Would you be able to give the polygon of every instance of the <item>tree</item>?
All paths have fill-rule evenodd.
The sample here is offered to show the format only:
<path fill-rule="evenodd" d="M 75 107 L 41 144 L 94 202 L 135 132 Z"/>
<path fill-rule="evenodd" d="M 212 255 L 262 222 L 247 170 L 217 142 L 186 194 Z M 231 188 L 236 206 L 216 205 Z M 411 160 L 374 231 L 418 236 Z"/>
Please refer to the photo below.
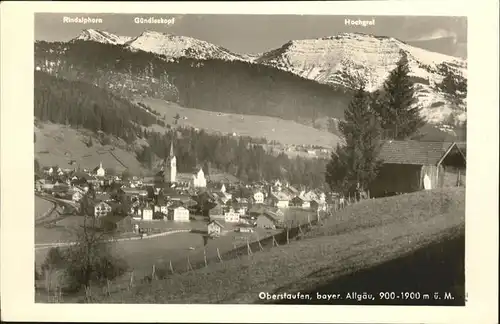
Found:
<path fill-rule="evenodd" d="M 326 167 L 325 179 L 332 190 L 345 194 L 348 192 L 353 185 L 358 184 L 363 191 L 376 176 L 381 162 L 377 159 L 380 147 L 380 126 L 377 117 L 370 107 L 370 99 L 365 90 L 364 84 L 361 83 L 354 95 L 353 99 L 344 113 L 344 121 L 339 121 L 339 129 L 342 135 L 344 141 L 344 145 L 338 145 Z"/>
<path fill-rule="evenodd" d="M 451 104 L 457 108 L 465 109 L 465 101 L 467 94 L 467 79 L 464 78 L 461 72 L 457 71 L 453 71 L 448 65 L 443 63 L 439 67 L 439 73 L 444 76 L 442 82 L 436 84 L 436 88 L 444 93 L 447 101 Z"/>
<path fill-rule="evenodd" d="M 130 179 L 131 175 L 129 170 L 127 169 L 123 171 L 122 174 L 122 181 L 128 181 Z"/>
<path fill-rule="evenodd" d="M 67 285 L 70 290 L 76 291 L 93 283 L 102 284 L 107 280 L 111 280 L 124 273 L 127 269 L 127 265 L 124 260 L 116 257 L 112 254 L 109 243 L 113 238 L 109 231 L 96 231 L 98 225 L 96 219 L 92 217 L 89 224 L 87 216 L 85 218 L 84 223 L 77 235 L 76 243 L 68 248 L 65 254 Z"/>
<path fill-rule="evenodd" d="M 35 157 L 34 162 L 34 168 L 35 174 L 39 173 L 40 171 L 40 166 L 39 162 Z"/>
<path fill-rule="evenodd" d="M 372 99 L 372 105 L 374 110 L 377 114 L 385 137 L 398 140 L 408 139 L 417 134 L 420 128 L 425 125 L 425 120 L 420 114 L 420 108 L 416 103 L 416 101 L 414 85 L 409 75 L 409 67 L 406 55 L 403 51 L 402 56 L 394 70 L 389 75 L 383 86 L 383 91 L 376 93 Z"/>

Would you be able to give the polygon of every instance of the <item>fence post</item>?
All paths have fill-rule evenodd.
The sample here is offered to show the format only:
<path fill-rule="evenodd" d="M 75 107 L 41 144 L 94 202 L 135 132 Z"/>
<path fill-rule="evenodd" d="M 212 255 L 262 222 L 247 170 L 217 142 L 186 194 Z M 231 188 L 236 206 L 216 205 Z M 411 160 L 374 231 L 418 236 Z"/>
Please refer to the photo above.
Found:
<path fill-rule="evenodd" d="M 279 247 L 279 245 L 275 238 L 274 234 L 273 236 L 273 246 Z"/>
<path fill-rule="evenodd" d="M 248 239 L 247 240 L 247 252 L 249 256 L 253 254 L 253 252 L 251 250 Z"/>
<path fill-rule="evenodd" d="M 260 251 L 263 251 L 263 248 L 260 241 L 260 238 L 257 233 L 257 240 L 259 247 Z"/>
<path fill-rule="evenodd" d="M 133 287 L 134 281 L 134 271 L 132 271 L 131 274 L 129 285 L 129 289 L 131 289 Z"/>
<path fill-rule="evenodd" d="M 239 260 L 240 259 L 237 249 L 235 242 L 234 244 L 233 242 L 233 249 L 235 250 L 236 256 Z"/>
<path fill-rule="evenodd" d="M 204 259 L 205 267 L 207 267 L 207 260 L 206 253 L 206 249 L 204 249 Z"/>
<path fill-rule="evenodd" d="M 176 274 L 174 272 L 173 266 L 171 260 L 169 260 L 169 266 L 172 274 Z"/>
<path fill-rule="evenodd" d="M 155 264 L 153 264 L 152 268 L 152 272 L 151 279 L 154 280 L 155 280 L 156 273 Z"/>
<path fill-rule="evenodd" d="M 219 248 L 217 248 L 217 255 L 220 262 L 222 263 L 223 261 L 220 254 Z"/>
<path fill-rule="evenodd" d="M 45 274 L 45 284 L 48 296 L 49 295 L 50 295 L 51 282 L 50 278 L 50 274 L 48 269 L 46 269 L 44 270 Z"/>
<path fill-rule="evenodd" d="M 286 238 L 287 244 L 291 243 L 289 241 L 289 228 L 287 225 L 286 234 Z"/>
<path fill-rule="evenodd" d="M 108 296 L 111 296 L 110 287 L 110 281 L 108 278 L 107 283 L 107 292 Z"/>

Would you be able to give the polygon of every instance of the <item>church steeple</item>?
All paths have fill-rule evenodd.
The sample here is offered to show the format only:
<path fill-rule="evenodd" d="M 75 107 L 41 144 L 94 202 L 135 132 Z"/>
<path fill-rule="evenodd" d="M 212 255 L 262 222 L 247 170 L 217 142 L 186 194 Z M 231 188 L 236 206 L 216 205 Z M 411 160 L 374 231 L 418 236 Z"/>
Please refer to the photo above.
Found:
<path fill-rule="evenodd" d="M 165 183 L 175 183 L 176 181 L 176 175 L 177 171 L 176 166 L 176 158 L 174 154 L 173 142 L 173 138 L 172 137 L 170 148 L 170 152 L 168 158 L 165 159 L 165 162 L 163 170 L 164 180 Z"/>

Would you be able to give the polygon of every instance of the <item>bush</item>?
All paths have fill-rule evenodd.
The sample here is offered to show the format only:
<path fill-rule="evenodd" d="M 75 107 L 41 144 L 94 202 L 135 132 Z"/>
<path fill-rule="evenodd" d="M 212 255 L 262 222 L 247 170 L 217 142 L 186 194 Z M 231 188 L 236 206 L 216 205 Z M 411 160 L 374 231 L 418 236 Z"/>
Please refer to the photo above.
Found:
<path fill-rule="evenodd" d="M 60 269 L 64 267 L 66 263 L 64 254 L 62 252 L 58 247 L 54 247 L 49 250 L 44 262 L 41 266 L 42 271 L 49 270 L 49 271 L 55 269 Z"/>

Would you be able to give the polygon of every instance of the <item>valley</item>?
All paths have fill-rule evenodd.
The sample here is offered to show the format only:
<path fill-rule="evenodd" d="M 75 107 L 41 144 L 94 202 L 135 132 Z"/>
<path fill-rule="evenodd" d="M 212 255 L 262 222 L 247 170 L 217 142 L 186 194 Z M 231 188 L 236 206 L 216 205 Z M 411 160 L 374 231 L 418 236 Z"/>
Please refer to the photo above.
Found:
<path fill-rule="evenodd" d="M 275 292 L 313 290 L 347 275 L 404 257 L 433 243 L 463 235 L 466 167 L 465 142 L 466 119 L 467 61 L 417 48 L 395 38 L 351 33 L 312 39 L 295 39 L 259 55 L 234 52 L 218 45 L 195 38 L 145 30 L 138 35 L 123 36 L 88 28 L 70 41 L 35 41 L 34 123 L 35 193 L 35 269 L 37 301 L 80 302 L 125 301 L 155 303 L 260 303 L 257 290 Z M 63 273 L 68 277 L 51 278 Z"/>

